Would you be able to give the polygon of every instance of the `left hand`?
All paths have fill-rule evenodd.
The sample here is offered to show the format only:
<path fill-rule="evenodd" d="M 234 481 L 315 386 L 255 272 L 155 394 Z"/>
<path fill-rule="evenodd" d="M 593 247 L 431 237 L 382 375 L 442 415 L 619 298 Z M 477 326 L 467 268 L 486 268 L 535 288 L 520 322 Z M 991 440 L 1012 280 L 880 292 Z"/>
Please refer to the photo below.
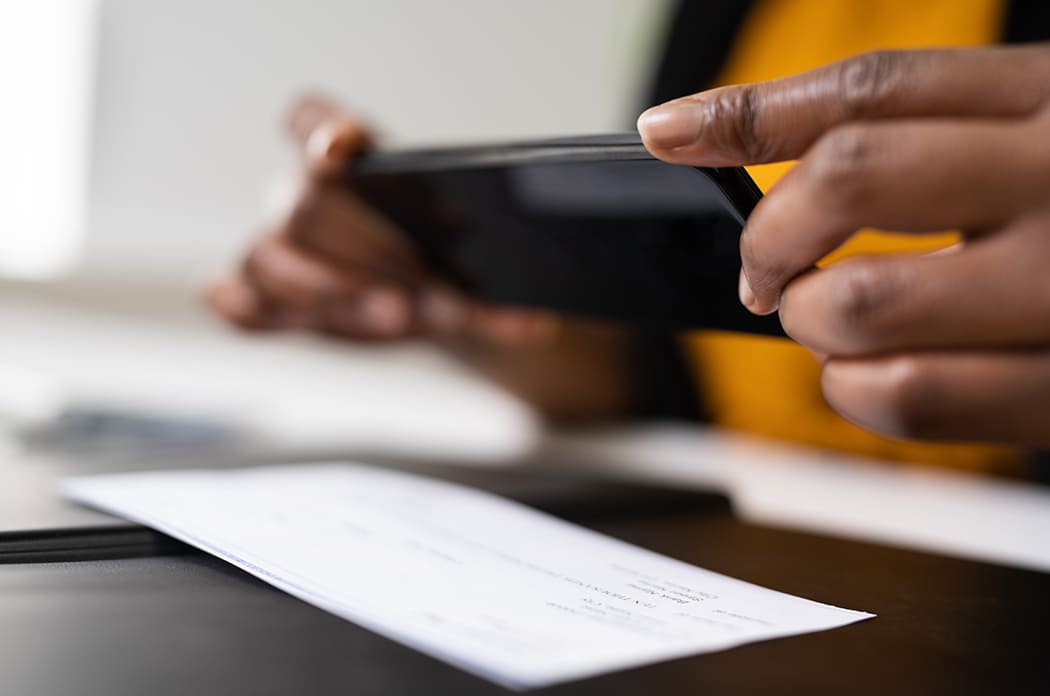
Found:
<path fill-rule="evenodd" d="M 795 159 L 801 160 L 767 195 L 752 214 L 741 237 L 741 299 L 751 311 L 762 314 L 778 310 L 787 333 L 824 358 L 823 390 L 830 405 L 853 422 L 890 435 L 931 439 L 995 441 L 1050 448 L 1050 103 L 1050 44 L 1008 48 L 870 53 L 797 76 L 765 83 L 721 88 L 680 99 L 647 111 L 638 121 L 646 145 L 657 158 L 682 165 L 729 166 Z M 918 234 L 957 228 L 965 241 L 957 248 L 932 254 L 858 258 L 816 271 L 814 264 L 864 226 Z"/>

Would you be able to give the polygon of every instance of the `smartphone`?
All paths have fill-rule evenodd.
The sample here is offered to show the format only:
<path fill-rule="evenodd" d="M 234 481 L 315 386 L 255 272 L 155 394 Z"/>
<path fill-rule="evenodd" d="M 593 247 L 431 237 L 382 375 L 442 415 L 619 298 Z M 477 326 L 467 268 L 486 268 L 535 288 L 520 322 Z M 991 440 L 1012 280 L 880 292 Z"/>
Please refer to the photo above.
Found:
<path fill-rule="evenodd" d="M 676 331 L 705 328 L 783 337 L 777 316 L 755 317 L 737 299 L 740 231 L 762 193 L 743 168 L 699 168 L 667 164 L 651 157 L 636 134 L 619 135 L 404 151 L 377 151 L 357 158 L 347 173 L 348 186 L 412 237 L 431 267 L 468 294 L 493 304 L 544 309 L 560 313 L 629 323 L 645 329 Z"/>

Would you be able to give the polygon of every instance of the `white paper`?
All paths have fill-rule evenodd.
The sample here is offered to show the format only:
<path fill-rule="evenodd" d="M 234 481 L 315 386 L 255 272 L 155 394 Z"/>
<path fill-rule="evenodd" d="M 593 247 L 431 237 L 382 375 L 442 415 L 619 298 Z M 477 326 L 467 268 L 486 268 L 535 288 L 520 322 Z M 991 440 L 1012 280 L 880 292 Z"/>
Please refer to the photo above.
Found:
<path fill-rule="evenodd" d="M 471 672 L 513 688 L 532 688 L 764 639 L 838 627 L 873 616 L 797 598 L 713 573 L 577 526 L 500 497 L 439 480 L 355 464 L 320 464 L 219 471 L 146 472 L 68 479 L 62 484 L 66 496 L 152 527 L 213 554 L 307 602 Z"/>

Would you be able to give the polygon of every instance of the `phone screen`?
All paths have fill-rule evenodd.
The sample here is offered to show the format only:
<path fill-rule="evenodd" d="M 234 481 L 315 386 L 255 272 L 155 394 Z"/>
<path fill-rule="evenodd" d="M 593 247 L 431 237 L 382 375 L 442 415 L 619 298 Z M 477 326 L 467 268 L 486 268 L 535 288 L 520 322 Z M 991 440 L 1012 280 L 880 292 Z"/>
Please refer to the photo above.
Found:
<path fill-rule="evenodd" d="M 355 191 L 414 239 L 433 268 L 469 294 L 495 304 L 532 307 L 662 329 L 713 328 L 771 335 L 783 335 L 776 317 L 754 317 L 738 303 L 739 237 L 743 222 L 760 195 L 756 189 L 739 189 L 750 182 L 742 170 L 705 170 L 667 164 L 650 158 L 600 159 L 562 157 L 554 161 L 504 157 L 496 164 L 477 157 L 465 165 L 444 151 L 439 164 L 415 157 L 414 165 L 353 174 L 350 182 Z M 728 192 L 725 178 L 730 174 L 738 189 Z"/>

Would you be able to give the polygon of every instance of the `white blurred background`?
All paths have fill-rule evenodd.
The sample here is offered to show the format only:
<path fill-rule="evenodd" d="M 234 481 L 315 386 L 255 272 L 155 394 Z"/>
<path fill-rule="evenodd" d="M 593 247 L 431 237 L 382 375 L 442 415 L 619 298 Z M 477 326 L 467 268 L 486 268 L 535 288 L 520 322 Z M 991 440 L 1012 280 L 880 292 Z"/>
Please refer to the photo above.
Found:
<path fill-rule="evenodd" d="M 333 0 L 7 0 L 0 7 L 0 86 L 5 182 L 20 181 L 25 200 L 14 229 L 5 224 L 3 269 L 32 274 L 72 264 L 82 273 L 181 283 L 194 274 L 216 269 L 255 231 L 263 189 L 290 162 L 279 124 L 289 101 L 307 90 L 332 94 L 369 118 L 392 145 L 620 131 L 632 125 L 667 10 L 667 2 L 648 0 L 505 1 Z M 10 248 L 26 256 L 53 249 L 54 261 L 13 262 Z M 85 233 L 79 256 L 69 253 L 76 241 L 68 230 L 78 222 Z M 61 226 L 61 243 L 40 243 Z M 48 202 L 30 218 L 23 208 Z M 16 229 L 43 221 L 44 229 Z M 78 197 L 87 184 L 86 209 Z M 3 205 L 8 221 L 14 200 Z M 32 236 L 37 244 L 14 246 Z"/>
<path fill-rule="evenodd" d="M 40 424 L 77 408 L 189 418 L 193 427 L 218 422 L 248 429 L 260 438 L 318 445 L 502 456 L 529 447 L 539 428 L 525 407 L 421 346 L 385 351 L 295 338 L 243 339 L 212 322 L 199 304 L 200 287 L 230 265 L 263 223 L 264 191 L 295 163 L 280 126 L 288 103 L 306 91 L 326 92 L 364 114 L 391 145 L 620 131 L 632 125 L 669 7 L 653 0 L 428 1 L 424 0 L 6 0 L 0 4 L 0 322 L 0 409 L 11 419 Z"/>
<path fill-rule="evenodd" d="M 618 131 L 631 127 L 656 46 L 665 2 L 658 0 L 455 0 L 447 3 L 422 0 L 107 0 L 100 5 L 92 190 L 85 263 L 108 272 L 180 278 L 230 256 L 256 228 L 262 190 L 289 158 L 279 125 L 289 100 L 309 89 L 327 92 L 363 113 L 394 145 Z"/>

